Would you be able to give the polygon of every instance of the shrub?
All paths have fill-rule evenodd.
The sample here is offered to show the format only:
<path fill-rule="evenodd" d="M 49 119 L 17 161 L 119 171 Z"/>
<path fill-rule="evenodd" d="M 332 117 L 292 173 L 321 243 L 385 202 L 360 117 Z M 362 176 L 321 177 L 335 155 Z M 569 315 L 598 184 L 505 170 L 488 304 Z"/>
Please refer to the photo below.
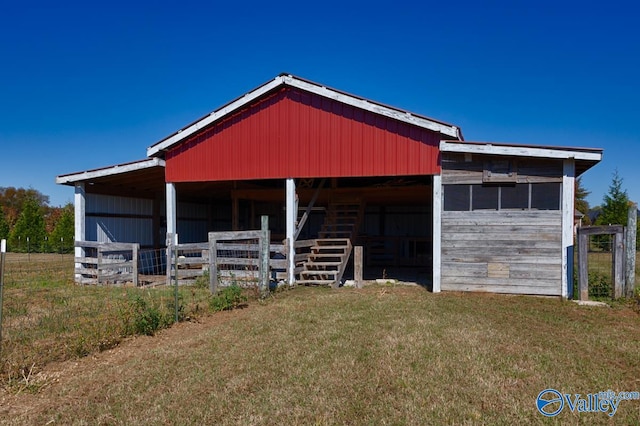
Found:
<path fill-rule="evenodd" d="M 140 295 L 134 295 L 129 301 L 130 316 L 128 315 L 124 316 L 126 334 L 139 334 L 153 336 L 157 330 L 167 327 L 173 322 L 170 313 L 166 312 L 163 314 L 158 307 L 152 305 Z"/>
<path fill-rule="evenodd" d="M 588 283 L 589 297 L 601 297 L 608 298 L 612 297 L 611 286 L 612 288 L 611 278 L 608 276 L 598 272 L 590 272 L 589 274 Z"/>
<path fill-rule="evenodd" d="M 197 288 L 208 289 L 209 287 L 210 276 L 208 270 L 207 270 L 203 272 L 203 275 L 199 276 L 195 281 L 194 286 Z"/>
<path fill-rule="evenodd" d="M 218 311 L 231 310 L 239 307 L 247 301 L 247 297 L 243 293 L 241 288 L 238 285 L 234 284 L 220 289 L 216 294 L 212 296 L 210 303 L 211 310 Z"/>

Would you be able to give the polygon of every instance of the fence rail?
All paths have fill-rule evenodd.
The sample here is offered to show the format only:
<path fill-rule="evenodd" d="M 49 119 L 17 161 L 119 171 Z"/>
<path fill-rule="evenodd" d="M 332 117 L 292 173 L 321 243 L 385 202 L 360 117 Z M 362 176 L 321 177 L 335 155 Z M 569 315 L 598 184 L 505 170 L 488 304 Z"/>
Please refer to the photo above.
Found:
<path fill-rule="evenodd" d="M 139 244 L 135 243 L 104 243 L 84 241 L 77 241 L 74 246 L 81 249 L 83 255 L 75 257 L 75 267 L 76 281 L 85 284 L 94 284 L 98 285 L 109 284 L 120 284 L 133 283 L 134 287 L 138 285 L 138 262 Z"/>

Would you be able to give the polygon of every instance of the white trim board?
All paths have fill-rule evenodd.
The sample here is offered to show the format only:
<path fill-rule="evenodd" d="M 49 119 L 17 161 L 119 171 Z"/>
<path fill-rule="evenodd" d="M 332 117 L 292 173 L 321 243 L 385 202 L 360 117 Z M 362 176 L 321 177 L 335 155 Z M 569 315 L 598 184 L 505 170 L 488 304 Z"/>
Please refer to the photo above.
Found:
<path fill-rule="evenodd" d="M 159 158 L 152 158 L 150 159 L 143 160 L 136 162 L 118 165 L 108 167 L 94 170 L 85 171 L 77 173 L 59 176 L 56 177 L 56 184 L 66 184 L 85 181 L 87 180 L 126 173 L 139 170 L 155 167 L 165 167 L 165 161 Z"/>
<path fill-rule="evenodd" d="M 201 129 L 230 114 L 280 86 L 286 86 L 293 87 L 331 99 L 352 106 L 400 121 L 438 132 L 454 138 L 462 139 L 460 129 L 456 126 L 438 122 L 409 112 L 396 109 L 371 101 L 350 95 L 310 82 L 302 80 L 291 75 L 280 75 L 267 83 L 237 99 L 204 117 L 194 123 L 163 140 L 149 147 L 146 154 L 150 157 L 155 156 L 194 134 Z"/>
<path fill-rule="evenodd" d="M 459 142 L 440 141 L 440 148 L 441 152 L 451 152 L 477 154 L 515 156 L 579 160 L 599 162 L 602 158 L 602 151 L 592 150 L 567 149 L 562 147 L 555 148 L 549 147 L 535 147 L 501 144 L 486 143 L 486 144 Z"/>

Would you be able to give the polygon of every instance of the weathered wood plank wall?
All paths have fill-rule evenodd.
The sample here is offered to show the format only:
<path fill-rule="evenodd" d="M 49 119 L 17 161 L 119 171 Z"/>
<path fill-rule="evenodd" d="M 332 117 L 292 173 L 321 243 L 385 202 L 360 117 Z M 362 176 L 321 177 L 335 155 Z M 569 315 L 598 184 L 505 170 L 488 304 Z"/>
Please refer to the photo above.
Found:
<path fill-rule="evenodd" d="M 483 179 L 483 173 L 486 163 L 500 158 L 493 156 L 483 156 L 475 155 L 470 158 L 465 156 L 465 154 L 451 153 L 443 154 L 442 165 L 443 184 L 473 184 L 482 183 Z M 526 158 L 528 159 L 515 159 L 515 170 L 517 174 L 517 183 L 539 183 L 562 182 L 563 170 L 561 161 L 549 159 Z"/>
<path fill-rule="evenodd" d="M 443 211 L 441 215 L 441 289 L 457 291 L 481 291 L 503 293 L 548 295 L 562 295 L 562 210 L 491 210 L 457 211 Z M 487 156 L 446 153 L 442 159 L 442 185 L 471 184 L 483 184 L 483 170 L 493 157 Z M 562 182 L 563 170 L 561 161 L 556 160 L 525 158 L 513 158 L 517 178 L 514 183 L 541 183 Z"/>
<path fill-rule="evenodd" d="M 452 212 L 447 211 L 442 213 L 442 279 L 441 290 L 473 291 L 482 291 L 502 293 L 561 295 L 562 252 L 561 247 L 561 211 L 486 211 Z"/>

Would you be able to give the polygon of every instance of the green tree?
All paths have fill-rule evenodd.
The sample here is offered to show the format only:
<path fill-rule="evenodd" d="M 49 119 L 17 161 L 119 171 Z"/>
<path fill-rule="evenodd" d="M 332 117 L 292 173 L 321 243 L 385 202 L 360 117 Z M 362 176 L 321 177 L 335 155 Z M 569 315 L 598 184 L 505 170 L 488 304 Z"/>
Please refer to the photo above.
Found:
<path fill-rule="evenodd" d="M 41 251 L 46 234 L 43 213 L 43 209 L 38 200 L 34 197 L 30 197 L 23 202 L 22 211 L 10 233 L 9 242 L 12 251 L 25 251 L 29 248 L 30 251 L 35 252 Z"/>
<path fill-rule="evenodd" d="M 46 207 L 49 202 L 49 197 L 32 188 L 0 187 L 0 206 L 2 206 L 4 211 L 5 219 L 9 225 L 10 229 L 15 225 L 24 207 L 24 203 L 28 200 L 36 200 L 37 204 L 42 207 Z"/>
<path fill-rule="evenodd" d="M 586 190 L 582 185 L 581 177 L 575 180 L 575 209 L 584 215 L 582 221 L 583 225 L 589 225 L 591 224 L 589 216 L 589 212 L 590 208 L 588 201 L 586 199 L 591 192 Z"/>
<path fill-rule="evenodd" d="M 608 190 L 603 199 L 602 212 L 597 219 L 596 224 L 601 225 L 627 225 L 629 199 L 626 190 L 622 189 L 623 180 L 616 169 L 613 175 L 612 182 Z"/>
<path fill-rule="evenodd" d="M 9 235 L 9 226 L 6 220 L 2 206 L 0 206 L 0 240 L 3 239 L 7 239 Z"/>
<path fill-rule="evenodd" d="M 63 250 L 63 252 L 68 252 L 72 249 L 74 240 L 74 209 L 72 204 L 67 204 L 62 210 L 61 214 L 56 223 L 54 228 L 49 237 L 49 240 L 51 247 L 54 251 Z"/>

